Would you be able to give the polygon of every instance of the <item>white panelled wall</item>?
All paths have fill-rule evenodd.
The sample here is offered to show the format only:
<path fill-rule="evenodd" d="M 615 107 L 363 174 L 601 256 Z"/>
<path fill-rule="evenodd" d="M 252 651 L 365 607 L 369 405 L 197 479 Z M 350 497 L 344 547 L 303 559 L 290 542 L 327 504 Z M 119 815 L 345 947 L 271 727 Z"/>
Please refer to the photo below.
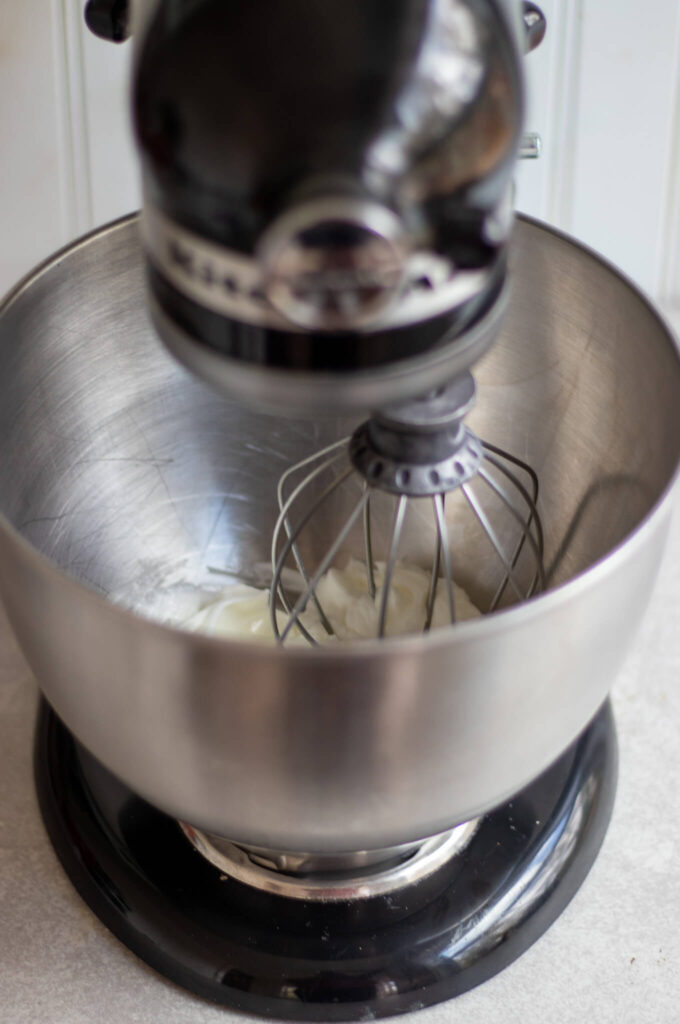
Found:
<path fill-rule="evenodd" d="M 544 148 L 540 160 L 523 162 L 518 173 L 517 207 L 572 233 L 609 257 L 655 297 L 680 307 L 680 0 L 541 0 L 550 26 L 542 48 L 527 57 L 530 103 L 527 127 L 541 134 Z M 139 206 L 139 185 L 128 120 L 128 70 L 130 43 L 118 46 L 91 37 L 82 19 L 83 0 L 0 0 L 0 290 L 4 291 L 36 262 L 81 233 Z"/>

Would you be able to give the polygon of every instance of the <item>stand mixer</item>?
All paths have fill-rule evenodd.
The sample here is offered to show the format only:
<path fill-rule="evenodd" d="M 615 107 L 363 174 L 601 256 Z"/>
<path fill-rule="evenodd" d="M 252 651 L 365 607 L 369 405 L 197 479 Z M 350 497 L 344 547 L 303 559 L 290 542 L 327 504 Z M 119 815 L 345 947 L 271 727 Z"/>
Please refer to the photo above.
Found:
<path fill-rule="evenodd" d="M 551 925 L 586 876 L 606 831 L 615 789 L 616 741 L 606 697 L 654 582 L 670 514 L 670 491 L 680 459 L 680 361 L 665 324 L 634 287 L 593 254 L 544 226 L 512 218 L 512 173 L 522 142 L 521 51 L 539 40 L 544 27 L 535 5 L 485 0 L 295 3 L 147 2 L 128 17 L 126 4 L 90 2 L 87 19 L 102 35 L 135 37 L 133 98 L 145 193 L 140 246 L 137 217 L 109 225 L 54 257 L 11 294 L 0 309 L 0 586 L 12 625 L 46 696 L 36 737 L 36 779 L 44 822 L 67 873 L 96 914 L 146 962 L 201 996 L 260 1014 L 297 1019 L 366 1019 L 415 1009 L 461 993 L 506 966 Z M 159 594 L 183 600 L 186 586 L 214 592 L 215 569 L 246 581 L 264 564 L 276 645 L 229 641 L 177 629 L 156 607 Z M 374 639 L 293 647 L 285 642 L 312 606 L 333 633 L 316 588 L 333 563 L 360 557 L 376 615 Z M 390 636 L 390 583 L 398 557 L 430 572 L 422 635 Z M 463 584 L 486 616 L 458 623 L 453 584 Z M 438 588 L 448 608 L 449 625 L 431 629 Z"/>

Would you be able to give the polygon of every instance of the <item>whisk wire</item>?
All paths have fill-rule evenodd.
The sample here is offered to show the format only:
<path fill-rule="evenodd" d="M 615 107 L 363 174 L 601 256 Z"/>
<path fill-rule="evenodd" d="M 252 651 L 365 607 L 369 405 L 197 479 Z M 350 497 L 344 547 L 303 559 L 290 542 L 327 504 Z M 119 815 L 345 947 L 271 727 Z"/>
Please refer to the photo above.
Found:
<path fill-rule="evenodd" d="M 315 452 L 296 463 L 284 471 L 280 476 L 277 487 L 277 493 L 279 508 L 283 506 L 283 494 L 285 484 L 290 477 L 314 462 L 324 459 L 324 457 L 334 451 L 338 453 L 336 457 L 338 458 L 345 454 L 346 449 L 349 438 L 345 437 Z M 307 483 L 311 477 L 308 476 L 303 480 L 303 484 Z"/>
<path fill-rule="evenodd" d="M 495 550 L 504 567 L 510 583 L 519 600 L 523 600 L 525 596 L 516 578 L 514 570 L 490 521 L 468 484 L 462 484 L 461 489 L 471 509 Z"/>
<path fill-rule="evenodd" d="M 403 527 L 408 499 L 406 495 L 400 495 L 395 512 L 393 528 L 388 556 L 386 564 L 380 604 L 378 626 L 378 637 L 382 639 L 385 631 L 387 608 L 392 576 L 397 556 L 399 544 Z"/>
<path fill-rule="evenodd" d="M 426 616 L 423 631 L 428 632 L 431 628 L 439 574 L 441 558 L 441 537 L 438 529 L 436 535 L 435 548 L 435 552 L 426 605 Z"/>
<path fill-rule="evenodd" d="M 275 627 L 275 633 L 280 642 L 284 643 L 291 630 L 295 625 L 302 626 L 299 617 L 309 601 L 322 577 L 331 566 L 351 529 L 361 513 L 368 499 L 368 492 L 364 492 L 355 507 L 324 556 L 312 578 L 294 605 L 289 618 L 283 631 L 279 634 L 278 627 Z M 332 485 L 301 522 L 294 535 L 296 537 L 323 499 L 335 490 L 353 472 L 351 468 Z M 274 579 L 279 578 L 286 558 L 291 549 L 291 538 L 285 544 L 278 564 Z M 308 633 L 305 629 L 305 635 L 309 637 Z"/>
<path fill-rule="evenodd" d="M 291 533 L 288 517 L 288 512 L 301 492 L 306 489 L 313 480 L 336 462 L 343 458 L 348 438 L 343 438 L 301 461 L 284 472 L 278 482 L 277 495 L 280 514 L 273 532 L 271 556 L 272 565 L 276 565 L 276 554 L 281 526 L 282 524 L 289 538 Z M 289 477 L 314 461 L 323 460 L 331 451 L 336 453 L 315 467 L 294 489 L 288 499 L 284 503 L 284 486 Z M 296 542 L 293 542 L 290 549 L 305 584 L 309 584 L 309 578 Z M 313 598 L 323 627 L 329 635 L 332 635 L 332 628 L 315 594 Z M 285 611 L 290 613 L 290 608 L 282 585 L 278 589 L 278 596 Z M 277 597 L 277 592 L 272 588 L 273 597 Z"/>
<path fill-rule="evenodd" d="M 369 594 L 372 600 L 376 597 L 376 587 L 373 558 L 370 516 L 370 491 L 366 482 L 364 488 L 368 495 L 368 499 L 364 507 L 363 518 L 364 543 L 365 551 L 365 559 L 367 571 L 367 581 Z"/>
<path fill-rule="evenodd" d="M 523 499 L 529 511 L 525 526 L 528 530 L 532 524 L 536 532 L 536 541 L 542 559 L 544 552 L 544 538 L 542 526 L 537 507 L 538 493 L 538 482 L 536 477 L 531 496 L 522 483 L 501 461 L 488 454 L 485 459 L 509 480 Z"/>
<path fill-rule="evenodd" d="M 444 566 L 444 578 L 449 606 L 451 624 L 455 623 L 456 619 L 452 564 L 445 512 L 445 494 L 435 494 L 432 499 L 434 508 L 438 539 L 438 547 L 441 552 L 442 561 Z"/>
<path fill-rule="evenodd" d="M 533 505 L 536 506 L 538 498 L 539 488 L 539 482 L 538 477 L 534 469 L 527 462 L 487 441 L 482 441 L 482 446 L 485 452 L 498 456 L 502 459 L 513 464 L 523 471 L 531 479 L 533 495 L 532 500 Z"/>
<path fill-rule="evenodd" d="M 530 514 L 528 527 L 505 488 L 485 471 L 484 467 L 479 469 L 479 476 L 494 492 L 498 496 L 512 516 L 520 526 L 522 533 L 519 543 L 528 542 L 535 557 L 536 565 L 536 573 L 542 589 L 544 587 L 542 545 L 542 533 L 540 541 L 535 538 L 531 530 L 532 515 Z M 534 579 L 526 596 L 531 596 L 536 585 L 536 579 Z M 509 563 L 514 571 L 519 554 Z M 516 480 L 516 486 L 521 487 Z"/>
<path fill-rule="evenodd" d="M 277 598 L 281 599 L 284 609 L 292 616 L 296 615 L 295 608 L 291 610 L 285 596 L 281 576 L 286 560 L 302 531 L 324 501 L 347 480 L 353 471 L 350 467 L 327 486 L 307 510 L 291 532 L 287 530 L 288 536 L 280 555 L 275 564 L 270 592 L 270 617 L 275 636 L 282 641 L 286 638 L 279 633 L 276 611 Z M 278 518 L 274 533 L 273 550 L 275 555 L 282 524 L 285 520 L 290 507 L 296 496 L 295 491 L 287 501 Z M 309 596 L 313 596 L 318 609 L 319 603 L 315 593 L 316 581 L 310 579 L 305 571 L 304 578 L 306 589 L 302 595 L 305 599 L 300 607 L 304 607 Z M 300 621 L 298 624 L 303 634 L 311 643 L 316 643 Z M 320 614 L 326 621 L 329 634 L 332 634 L 332 628 L 321 608 Z M 286 629 L 286 636 L 292 621 L 289 620 Z"/>
<path fill-rule="evenodd" d="M 502 461 L 487 453 L 486 458 L 489 463 L 509 480 L 523 499 L 529 511 L 526 519 L 519 519 L 522 530 L 511 561 L 513 570 L 518 562 L 525 543 L 531 536 L 531 529 L 535 529 L 536 550 L 536 570 L 526 596 L 531 597 L 535 592 L 538 584 L 544 590 L 545 584 L 543 565 L 544 553 L 544 539 L 541 521 L 537 511 L 538 489 L 538 479 L 531 467 L 512 456 L 504 456 L 525 471 L 532 480 L 532 496 L 519 479 L 504 465 Z M 498 606 L 508 583 L 507 573 L 498 588 L 488 610 L 494 611 Z M 520 515 L 515 508 L 516 517 Z M 491 446 L 487 446 L 492 450 L 497 450 Z"/>

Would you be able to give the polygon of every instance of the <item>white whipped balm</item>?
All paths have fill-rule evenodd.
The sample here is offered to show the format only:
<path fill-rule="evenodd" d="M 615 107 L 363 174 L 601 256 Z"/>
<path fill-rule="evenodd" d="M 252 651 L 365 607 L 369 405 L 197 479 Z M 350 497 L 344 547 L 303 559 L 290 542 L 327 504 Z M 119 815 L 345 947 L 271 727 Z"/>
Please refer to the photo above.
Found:
<path fill-rule="evenodd" d="M 301 620 L 306 629 L 319 643 L 376 638 L 386 563 L 378 562 L 374 571 L 376 595 L 371 598 L 366 565 L 352 558 L 343 569 L 331 569 L 321 579 L 316 590 L 317 597 L 333 629 L 334 636 L 329 636 L 321 624 L 314 602 L 310 600 Z M 187 629 L 229 639 L 249 639 L 271 643 L 275 642 L 269 611 L 269 591 L 234 582 L 182 623 Z M 422 632 L 426 619 L 427 598 L 430 584 L 430 572 L 398 560 L 395 564 L 390 585 L 387 609 L 385 636 L 397 636 Z M 450 621 L 447 587 L 441 578 L 437 586 L 431 628 L 446 626 Z M 461 587 L 454 585 L 456 622 L 473 618 L 482 614 Z M 307 641 L 296 626 L 287 637 L 286 644 L 306 645 Z M 288 617 L 282 610 L 276 615 L 279 629 L 284 630 Z"/>

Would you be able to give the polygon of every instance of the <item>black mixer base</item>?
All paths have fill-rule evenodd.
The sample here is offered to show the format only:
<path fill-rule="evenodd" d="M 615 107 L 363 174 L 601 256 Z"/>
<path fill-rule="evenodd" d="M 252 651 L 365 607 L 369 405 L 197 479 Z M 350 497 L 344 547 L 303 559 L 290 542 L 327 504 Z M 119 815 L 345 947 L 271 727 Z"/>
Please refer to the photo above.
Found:
<path fill-rule="evenodd" d="M 518 957 L 550 926 L 577 890 L 597 855 L 611 815 L 616 781 L 616 736 L 608 703 L 578 741 L 558 762 L 508 803 L 487 815 L 465 849 L 427 880 L 390 895 L 345 903 L 321 904 L 267 895 L 225 877 L 192 847 L 176 822 L 133 794 L 86 752 L 45 704 L 41 708 L 36 737 L 36 781 L 41 810 L 51 841 L 71 881 L 92 910 L 124 944 L 159 972 L 201 997 L 258 1015 L 299 1020 L 356 1020 L 402 1013 L 449 999 L 488 979 Z"/>

